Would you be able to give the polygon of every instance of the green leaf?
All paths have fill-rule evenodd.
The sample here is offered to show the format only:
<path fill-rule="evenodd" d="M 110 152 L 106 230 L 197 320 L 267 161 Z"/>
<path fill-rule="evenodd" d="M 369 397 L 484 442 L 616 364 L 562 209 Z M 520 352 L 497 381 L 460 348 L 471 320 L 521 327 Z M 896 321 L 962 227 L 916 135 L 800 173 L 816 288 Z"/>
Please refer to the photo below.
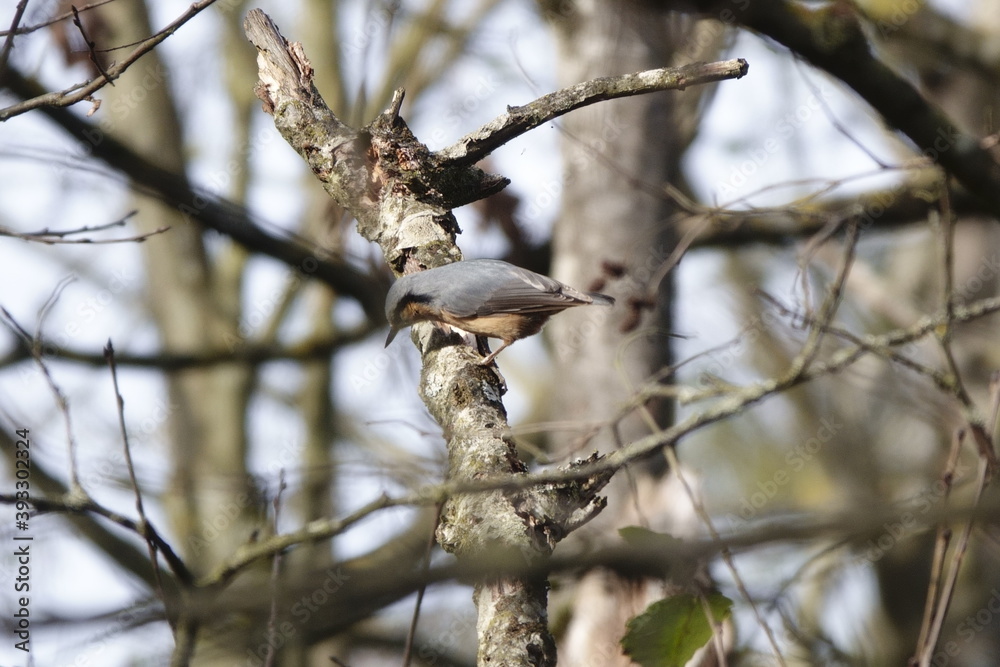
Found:
<path fill-rule="evenodd" d="M 634 661 L 645 667 L 683 667 L 697 651 L 709 641 L 712 635 L 712 627 L 697 596 L 684 594 L 658 601 L 650 605 L 646 610 L 629 621 L 625 636 L 620 640 L 625 653 Z M 706 599 L 715 621 L 722 622 L 730 616 L 732 601 L 719 593 L 711 593 Z"/>

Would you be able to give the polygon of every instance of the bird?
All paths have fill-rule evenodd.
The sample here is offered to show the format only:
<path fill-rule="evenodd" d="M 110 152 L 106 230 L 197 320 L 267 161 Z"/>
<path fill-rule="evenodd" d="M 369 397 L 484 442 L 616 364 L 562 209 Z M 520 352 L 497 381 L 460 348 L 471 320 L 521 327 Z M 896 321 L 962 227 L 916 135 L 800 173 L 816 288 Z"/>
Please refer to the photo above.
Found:
<path fill-rule="evenodd" d="M 614 305 L 614 298 L 602 293 L 581 291 L 554 279 L 500 260 L 490 259 L 476 259 L 456 262 L 439 267 L 404 275 L 391 286 L 386 299 L 385 312 L 390 328 L 384 347 L 391 343 L 399 330 L 418 322 L 429 321 L 480 336 L 500 339 L 502 343 L 492 354 L 484 345 L 487 355 L 479 363 L 488 366 L 501 351 L 516 341 L 538 333 L 550 317 L 568 308 L 586 305 Z"/>

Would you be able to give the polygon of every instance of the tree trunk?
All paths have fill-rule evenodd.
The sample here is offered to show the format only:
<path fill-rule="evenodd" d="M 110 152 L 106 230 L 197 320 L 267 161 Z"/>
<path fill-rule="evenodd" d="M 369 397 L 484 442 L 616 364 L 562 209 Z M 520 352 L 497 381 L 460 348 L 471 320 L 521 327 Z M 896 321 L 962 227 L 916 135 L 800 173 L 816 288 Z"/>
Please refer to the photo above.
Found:
<path fill-rule="evenodd" d="M 602 103 L 576 111 L 563 119 L 563 156 L 562 209 L 553 233 L 553 276 L 570 284 L 596 289 L 608 277 L 606 291 L 619 299 L 615 309 L 581 309 L 560 315 L 549 327 L 557 369 L 552 420 L 584 425 L 611 419 L 635 388 L 671 360 L 673 274 L 669 272 L 660 284 L 655 301 L 638 316 L 629 299 L 643 295 L 677 243 L 673 202 L 663 195 L 663 184 L 675 182 L 681 153 L 691 135 L 683 115 L 694 110 L 685 103 L 698 98 L 700 92 L 665 92 Z M 675 47 L 670 27 L 677 17 L 633 3 L 586 0 L 560 4 L 548 13 L 558 38 L 559 87 L 599 77 L 671 65 Z M 586 573 L 575 593 L 571 620 L 560 646 L 560 665 L 629 665 L 618 643 L 627 620 L 664 593 L 660 585 L 627 581 L 608 571 Z M 666 459 L 659 453 L 632 475 L 620 475 L 608 486 L 609 508 L 583 531 L 588 538 L 608 540 L 615 528 L 656 518 L 658 528 L 675 511 L 666 488 Z M 587 447 L 606 452 L 651 432 L 648 424 L 635 412 L 614 430 L 604 428 Z M 660 427 L 669 425 L 673 406 L 665 402 L 649 406 Z M 570 447 L 581 432 L 556 434 L 552 442 L 558 452 Z M 622 266 L 625 276 L 617 281 L 601 268 L 606 262 Z"/>
<path fill-rule="evenodd" d="M 206 572 L 248 539 L 259 526 L 257 492 L 247 474 L 245 420 L 252 373 L 237 362 L 167 375 L 169 408 L 166 418 L 174 471 L 165 502 L 174 534 L 179 535 L 180 548 L 190 569 L 197 574 Z M 171 231 L 144 245 L 147 298 L 165 353 L 193 353 L 228 349 L 227 345 L 246 343 L 240 332 L 240 280 L 221 281 L 211 267 L 227 265 L 226 251 L 210 263 L 203 243 L 202 228 L 156 198 L 135 194 L 135 206 L 139 211 L 134 222 L 141 233 L 168 226 Z M 150 52 L 103 92 L 103 107 L 97 114 L 104 132 L 126 143 L 141 155 L 172 171 L 184 173 L 184 139 L 165 69 L 156 52 Z M 124 0 L 98 9 L 107 32 L 103 44 L 132 44 L 152 34 L 146 7 L 140 0 Z M 215 628 L 196 652 L 193 665 L 230 665 L 245 658 L 246 647 L 263 642 L 264 632 Z M 226 275 L 240 276 L 238 267 Z"/>

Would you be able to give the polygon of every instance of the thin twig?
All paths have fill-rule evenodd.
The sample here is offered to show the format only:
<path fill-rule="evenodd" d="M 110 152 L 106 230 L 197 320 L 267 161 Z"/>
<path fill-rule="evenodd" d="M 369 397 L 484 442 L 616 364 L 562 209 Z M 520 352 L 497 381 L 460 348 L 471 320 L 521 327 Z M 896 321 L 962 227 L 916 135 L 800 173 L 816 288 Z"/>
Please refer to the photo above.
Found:
<path fill-rule="evenodd" d="M 60 244 L 111 244 L 132 242 L 141 243 L 153 236 L 167 232 L 171 227 L 160 227 L 152 231 L 122 238 L 108 239 L 93 239 L 89 238 L 77 239 L 72 239 L 68 237 L 90 232 L 104 231 L 111 228 L 124 226 L 127 220 L 138 213 L 134 209 L 118 220 L 98 225 L 88 226 L 67 230 L 51 230 L 47 228 L 33 232 L 19 232 L 0 226 L 0 235 L 49 245 Z"/>
<path fill-rule="evenodd" d="M 698 600 L 703 612 L 708 620 L 713 631 L 713 642 L 716 653 L 716 663 L 717 667 L 728 667 L 727 654 L 727 650 L 724 643 L 723 633 L 724 629 L 722 623 L 717 620 L 713 613 L 707 597 L 704 592 L 699 590 L 697 594 Z"/>
<path fill-rule="evenodd" d="M 413 613 L 405 642 L 402 667 L 409 667 L 412 656 L 412 651 L 421 610 L 422 603 L 426 589 L 426 581 L 420 585 L 418 590 Z M 443 503 L 438 503 L 435 509 L 435 518 L 426 547 L 423 568 L 425 578 L 429 570 L 433 548 L 436 542 L 436 532 L 440 519 Z"/>
<path fill-rule="evenodd" d="M 61 107 L 68 106 L 89 98 L 94 93 L 118 77 L 140 58 L 173 34 L 183 25 L 207 7 L 213 4 L 216 0 L 200 0 L 195 2 L 176 20 L 144 41 L 119 63 L 107 69 L 105 73 L 83 84 L 78 84 L 59 92 L 51 92 L 23 101 L 0 110 L 0 122 L 43 106 L 52 106 Z"/>
<path fill-rule="evenodd" d="M 942 256 L 942 299 L 947 317 L 945 333 L 942 338 L 950 338 L 951 332 L 950 323 L 950 317 L 953 313 L 956 297 L 954 290 L 954 245 L 955 223 L 950 204 L 950 196 L 946 186 L 941 189 L 939 204 L 940 211 L 932 211 L 938 218 L 940 228 Z"/>
<path fill-rule="evenodd" d="M 830 288 L 816 318 L 817 326 L 811 327 L 809 335 L 801 351 L 791 365 L 790 372 L 804 372 L 819 353 L 826 329 L 832 321 L 841 302 L 844 288 L 854 259 L 859 233 L 859 227 L 856 220 L 852 220 L 847 224 L 846 238 L 844 243 L 845 251 L 836 278 Z"/>
<path fill-rule="evenodd" d="M 946 553 L 951 541 L 952 531 L 949 525 L 938 524 L 935 546 L 930 573 L 930 578 L 924 612 L 916 646 L 915 656 L 921 656 L 924 652 L 929 640 L 931 629 L 935 621 L 935 615 L 940 593 L 939 589 L 944 567 Z M 965 437 L 965 428 L 958 428 L 953 435 L 949 454 L 942 477 L 944 485 L 944 493 L 942 499 L 947 504 L 952 488 L 955 470 Z"/>
<path fill-rule="evenodd" d="M 954 228 L 949 196 L 945 192 L 940 201 L 940 215 L 942 235 L 942 257 L 944 290 L 942 298 L 944 304 L 945 318 L 942 326 L 937 331 L 938 342 L 947 364 L 949 385 L 953 394 L 960 402 L 963 416 L 969 425 L 970 433 L 981 457 L 987 462 L 987 481 L 1000 467 L 991 438 L 986 431 L 981 414 L 965 384 L 953 351 L 952 338 L 952 323 L 956 305 L 956 296 L 953 289 L 954 259 L 953 241 Z"/>
<path fill-rule="evenodd" d="M 659 293 L 660 284 L 669 272 L 676 267 L 695 241 L 710 225 L 712 221 L 710 215 L 700 214 L 692 217 L 690 224 L 669 255 L 655 271 L 645 285 L 644 303 L 655 304 Z"/>
<path fill-rule="evenodd" d="M 109 337 L 104 352 L 111 374 L 116 400 L 120 431 L 122 438 L 125 462 L 131 485 L 134 491 L 139 530 L 147 545 L 157 593 L 167 608 L 168 601 L 163 588 L 162 577 L 159 564 L 157 543 L 152 539 L 151 525 L 145 513 L 142 495 L 134 468 L 124 414 L 124 399 L 119 388 L 113 343 Z M 167 617 L 173 631 L 176 632 L 172 614 L 167 613 Z"/>
<path fill-rule="evenodd" d="M 978 506 L 985 488 L 997 467 L 997 458 L 995 452 L 995 433 L 988 433 L 978 415 L 975 404 L 966 388 L 952 349 L 952 324 L 955 311 L 955 296 L 953 286 L 954 255 L 953 244 L 954 225 L 952 221 L 949 200 L 945 194 L 941 201 L 942 258 L 944 290 L 943 296 L 945 320 L 938 336 L 938 341 L 948 366 L 954 394 L 959 401 L 968 425 L 969 432 L 979 452 L 979 472 L 972 507 Z M 950 560 L 948 571 L 936 600 L 936 605 L 929 617 L 926 611 L 918 643 L 917 664 L 921 667 L 930 667 L 933 654 L 939 638 L 947 612 L 953 599 L 958 577 L 967 552 L 973 524 L 969 518 L 964 523 Z M 990 404 L 989 429 L 995 429 L 1000 408 L 1000 382 L 995 374 L 990 383 Z M 946 539 L 939 532 L 942 557 Z M 938 573 L 932 571 L 932 582 L 936 583 Z M 928 606 L 932 602 L 929 595 Z"/>
<path fill-rule="evenodd" d="M 45 237 L 50 236 L 60 238 L 87 232 L 103 231 L 117 227 L 123 227 L 129 219 L 135 216 L 139 212 L 136 210 L 132 210 L 119 219 L 97 225 L 89 225 L 74 229 L 68 230 L 52 230 L 45 228 L 37 232 L 27 232 L 23 235 L 36 237 L 41 236 Z"/>
<path fill-rule="evenodd" d="M 668 462 L 682 484 L 699 518 L 708 530 L 711 540 L 719 546 L 719 554 L 728 569 L 741 596 L 750 608 L 757 623 L 764 632 L 776 661 L 780 665 L 786 665 L 785 661 L 773 631 L 761 613 L 738 571 L 731 551 L 715 528 L 710 515 L 698 495 L 694 492 L 681 471 L 680 462 L 674 447 L 667 447 L 666 452 Z"/>
<path fill-rule="evenodd" d="M 858 342 L 853 346 L 841 349 L 834 353 L 828 361 L 816 363 L 811 370 L 804 370 L 800 376 L 791 378 L 786 377 L 764 381 L 742 388 L 742 393 L 770 393 L 772 387 L 788 383 L 799 384 L 819 376 L 833 374 L 845 369 L 867 354 L 882 355 L 885 350 L 915 342 L 936 332 L 946 319 L 943 313 L 935 313 L 922 318 L 912 326 L 898 329 L 882 334 L 870 334 L 854 337 Z M 675 397 L 685 405 L 727 395 L 734 389 L 729 385 L 721 389 L 716 387 L 696 388 L 687 386 L 677 387 L 648 383 L 641 393 L 623 407 L 623 412 L 633 409 L 634 404 L 656 396 Z M 1000 311 L 1000 296 L 982 299 L 966 306 L 957 306 L 952 322 L 969 322 Z M 827 326 L 825 331 L 835 331 L 835 327 Z"/>
<path fill-rule="evenodd" d="M 61 279 L 46 300 L 39 310 L 34 336 L 31 339 L 30 354 L 34 356 L 44 349 L 42 334 L 46 320 L 65 289 L 72 283 L 76 281 L 76 274 L 69 274 Z M 22 342 L 26 342 L 22 338 Z"/>
<path fill-rule="evenodd" d="M 0 31 L 0 36 L 6 37 L 13 34 L 20 35 L 28 34 L 52 25 L 72 17 L 75 11 L 71 10 L 58 15 L 43 22 L 24 27 L 17 27 L 11 30 Z M 73 8 L 81 13 L 98 7 L 117 0 L 98 0 L 98 1 L 78 7 Z"/>
<path fill-rule="evenodd" d="M 8 64 L 9 56 L 14 44 L 14 38 L 21 20 L 27 7 L 28 0 L 20 0 L 15 10 L 10 29 L 7 33 L 2 48 L 0 48 L 0 81 L 2 81 Z"/>
<path fill-rule="evenodd" d="M 91 513 L 102 517 L 144 539 L 152 540 L 179 581 L 186 585 L 193 583 L 194 577 L 182 560 L 167 541 L 157 532 L 152 524 L 147 523 L 145 534 L 142 528 L 136 521 L 105 507 L 89 497 L 84 497 L 70 492 L 57 499 L 34 497 L 29 502 L 39 512 L 54 512 L 72 514 L 80 514 Z M 0 504 L 14 504 L 18 499 L 12 494 L 0 494 Z"/>
<path fill-rule="evenodd" d="M 825 328 L 831 322 L 842 299 L 844 286 L 852 265 L 858 238 L 858 225 L 853 223 L 848 226 L 844 255 L 836 279 L 830 288 L 817 317 L 819 326 L 812 327 L 808 338 L 801 351 L 791 363 L 786 375 L 790 380 L 805 372 L 819 351 Z M 753 612 L 758 624 L 765 633 L 775 658 L 780 665 L 786 665 L 773 632 L 760 612 L 737 569 L 731 553 L 723 544 L 709 514 L 700 499 L 685 478 L 674 447 L 667 446 L 665 451 L 669 464 L 683 486 L 693 507 L 712 539 L 720 544 L 720 555 L 729 570 L 740 593 Z M 645 404 L 641 404 L 638 409 L 654 432 L 660 430 Z M 627 374 L 622 373 L 627 382 Z"/>
<path fill-rule="evenodd" d="M 80 483 L 79 478 L 76 451 L 76 444 L 68 400 L 53 378 L 41 353 L 41 349 L 30 334 L 21 327 L 5 307 L 0 306 L 0 310 L 5 318 L 5 324 L 27 344 L 48 385 L 53 394 L 64 421 L 69 459 L 70 475 L 70 491 L 72 495 L 86 499 L 87 495 Z"/>
<path fill-rule="evenodd" d="M 922 667 L 930 667 L 934 649 L 937 644 L 949 606 L 953 598 L 958 576 L 968 548 L 973 522 L 971 518 L 966 520 L 953 552 L 947 577 L 944 583 L 935 614 L 918 663 Z M 974 496 L 973 507 L 977 506 L 985 488 L 989 474 L 989 464 L 984 458 L 980 458 L 979 473 L 977 479 L 977 485 Z"/>
<path fill-rule="evenodd" d="M 89 57 L 95 68 L 107 81 L 110 85 L 114 86 L 113 78 L 109 74 L 96 53 L 96 43 L 90 39 L 83 25 L 76 7 L 72 7 L 73 17 L 73 23 L 77 28 L 81 35 L 87 48 Z"/>
<path fill-rule="evenodd" d="M 275 535 L 266 540 L 246 544 L 213 571 L 201 579 L 199 586 L 204 587 L 221 585 L 226 583 L 248 565 L 260 559 L 272 556 L 276 553 L 298 544 L 316 542 L 338 535 L 375 512 L 390 507 L 419 505 L 434 502 L 443 502 L 443 498 L 436 500 L 420 493 L 413 493 L 395 499 L 383 494 L 341 519 L 315 519 L 297 531 Z"/>
<path fill-rule="evenodd" d="M 271 601 L 267 625 L 268 639 L 268 648 L 263 667 L 273 667 L 276 658 L 277 638 L 277 622 L 278 582 L 283 551 L 278 551 L 273 554 L 270 582 L 271 592 Z M 279 520 L 282 494 L 286 488 L 285 471 L 283 467 L 279 471 L 278 488 L 273 503 L 274 510 L 273 521 L 273 534 L 279 534 Z"/>
<path fill-rule="evenodd" d="M 889 165 L 878 157 L 867 145 L 856 137 L 838 119 L 828 103 L 823 93 L 807 74 L 803 59 L 793 52 L 793 61 L 800 77 L 810 90 L 814 99 L 823 110 L 827 118 L 836 130 L 857 148 L 864 153 L 881 168 L 888 169 Z"/>

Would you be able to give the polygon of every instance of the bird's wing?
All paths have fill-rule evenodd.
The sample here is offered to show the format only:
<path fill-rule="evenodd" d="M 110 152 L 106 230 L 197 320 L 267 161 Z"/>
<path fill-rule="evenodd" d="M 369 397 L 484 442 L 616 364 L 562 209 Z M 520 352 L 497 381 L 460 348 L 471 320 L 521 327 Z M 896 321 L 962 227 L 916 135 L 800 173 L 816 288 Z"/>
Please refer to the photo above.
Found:
<path fill-rule="evenodd" d="M 506 313 L 524 313 L 556 311 L 578 304 L 591 303 L 592 299 L 587 295 L 548 277 L 518 268 L 500 267 L 494 272 L 490 272 L 491 280 L 482 282 L 478 289 L 455 289 L 451 291 L 448 307 L 455 314 L 461 317 L 482 316 Z"/>

